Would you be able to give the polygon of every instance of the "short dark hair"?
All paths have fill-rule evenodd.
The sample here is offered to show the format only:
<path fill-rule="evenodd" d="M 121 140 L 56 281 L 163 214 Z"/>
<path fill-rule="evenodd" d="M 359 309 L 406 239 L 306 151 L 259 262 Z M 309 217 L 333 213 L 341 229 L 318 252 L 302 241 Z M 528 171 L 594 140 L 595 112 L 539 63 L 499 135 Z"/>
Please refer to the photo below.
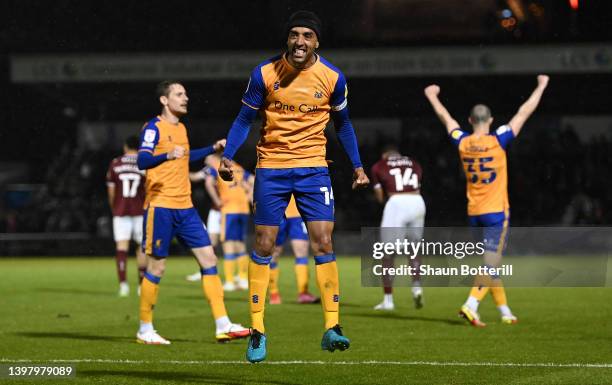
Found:
<path fill-rule="evenodd" d="M 158 97 L 165 96 L 167 97 L 169 94 L 169 90 L 172 85 L 177 84 L 181 85 L 183 84 L 178 81 L 170 80 L 165 80 L 159 83 L 158 84 L 156 89 L 157 95 Z"/>
<path fill-rule="evenodd" d="M 139 137 L 135 135 L 131 135 L 126 138 L 124 144 L 128 149 L 133 150 L 137 150 L 139 146 Z"/>
<path fill-rule="evenodd" d="M 491 117 L 491 112 L 488 106 L 481 104 L 477 104 L 471 109 L 470 116 L 471 121 L 473 124 L 484 123 L 488 121 Z"/>

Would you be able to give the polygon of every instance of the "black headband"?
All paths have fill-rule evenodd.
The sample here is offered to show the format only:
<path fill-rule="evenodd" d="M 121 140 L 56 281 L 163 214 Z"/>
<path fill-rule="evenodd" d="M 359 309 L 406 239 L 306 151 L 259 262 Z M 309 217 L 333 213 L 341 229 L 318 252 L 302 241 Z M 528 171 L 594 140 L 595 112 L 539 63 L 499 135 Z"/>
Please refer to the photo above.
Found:
<path fill-rule="evenodd" d="M 314 31 L 319 39 L 321 38 L 321 21 L 318 16 L 314 13 L 309 11 L 297 11 L 290 16 L 286 27 L 287 35 L 293 27 L 306 27 Z"/>

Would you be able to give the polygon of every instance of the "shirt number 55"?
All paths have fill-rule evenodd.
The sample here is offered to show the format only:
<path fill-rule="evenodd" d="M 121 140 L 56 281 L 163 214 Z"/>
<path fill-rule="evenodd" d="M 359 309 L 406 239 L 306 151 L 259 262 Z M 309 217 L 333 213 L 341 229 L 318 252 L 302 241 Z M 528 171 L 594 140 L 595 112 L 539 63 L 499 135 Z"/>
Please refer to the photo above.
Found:
<path fill-rule="evenodd" d="M 479 183 L 485 184 L 489 184 L 493 182 L 496 178 L 496 173 L 493 168 L 487 167 L 487 163 L 493 162 L 493 157 L 484 157 L 482 158 L 463 158 L 463 162 L 467 165 L 467 177 L 469 182 L 473 184 Z"/>

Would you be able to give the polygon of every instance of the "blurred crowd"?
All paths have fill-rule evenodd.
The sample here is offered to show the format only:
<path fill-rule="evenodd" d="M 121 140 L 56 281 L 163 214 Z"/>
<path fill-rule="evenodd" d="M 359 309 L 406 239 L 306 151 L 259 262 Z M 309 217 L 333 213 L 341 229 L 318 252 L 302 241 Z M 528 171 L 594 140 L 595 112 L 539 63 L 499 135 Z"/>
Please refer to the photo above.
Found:
<path fill-rule="evenodd" d="M 511 207 L 511 222 L 514 226 L 565 225 L 600 225 L 612 223 L 612 183 L 607 172 L 612 166 L 612 141 L 609 136 L 595 135 L 586 140 L 578 136 L 573 126 L 553 129 L 526 129 L 508 149 L 509 179 L 509 191 Z M 45 182 L 21 208 L 4 207 L 1 211 L 0 232 L 85 232 L 103 237 L 110 237 L 110 215 L 106 195 L 105 174 L 111 158 L 120 155 L 119 151 L 108 149 L 92 151 L 66 144 L 47 165 L 41 165 L 45 170 Z M 360 150 L 363 162 L 368 170 L 379 159 L 381 150 L 386 144 L 393 143 L 399 146 L 401 152 L 414 158 L 422 164 L 424 174 L 422 192 L 427 205 L 426 225 L 431 226 L 461 226 L 466 224 L 465 178 L 455 149 L 446 136 L 443 128 L 432 122 L 402 130 L 402 138 L 388 137 L 381 133 L 362 143 Z M 374 201 L 372 190 L 352 192 L 350 165 L 338 143 L 333 137 L 329 139 L 328 156 L 336 161 L 330 165 L 334 190 L 338 230 L 359 230 L 361 226 L 378 226 L 383 208 Z M 204 217 L 210 204 L 201 185 L 193 185 L 194 203 Z"/>
<path fill-rule="evenodd" d="M 98 233 L 97 225 L 101 218 L 107 217 L 108 205 L 106 196 L 105 175 L 110 159 L 116 155 L 109 151 L 99 151 L 91 152 L 82 147 L 74 147 L 67 143 L 61 148 L 56 157 L 49 164 L 41 166 L 46 168 L 45 175 L 45 183 L 41 189 L 36 190 L 24 205 L 17 209 L 8 207 L 4 209 L 4 219 L 0 228 L 0 232 L 77 232 Z"/>

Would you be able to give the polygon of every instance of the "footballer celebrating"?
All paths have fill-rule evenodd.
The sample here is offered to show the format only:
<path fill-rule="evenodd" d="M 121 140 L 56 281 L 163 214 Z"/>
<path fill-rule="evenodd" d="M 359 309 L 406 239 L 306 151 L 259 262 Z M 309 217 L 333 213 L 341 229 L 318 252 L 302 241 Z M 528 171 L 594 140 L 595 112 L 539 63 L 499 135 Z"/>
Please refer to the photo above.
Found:
<path fill-rule="evenodd" d="M 485 248 L 484 263 L 491 268 L 500 266 L 509 223 L 509 203 L 507 189 L 507 171 L 506 148 L 518 135 L 526 121 L 536 109 L 547 86 L 550 77 L 541 74 L 537 78 L 537 86 L 530 96 L 520 107 L 518 111 L 507 124 L 501 126 L 491 133 L 490 129 L 493 119 L 490 109 L 486 105 L 478 104 L 472 108 L 469 119 L 473 132 L 469 133 L 461 129 L 459 124 L 450 114 L 438 98 L 441 89 L 436 85 L 430 85 L 425 90 L 425 94 L 438 117 L 445 126 L 453 144 L 458 148 L 466 177 L 468 206 L 468 218 L 470 226 L 483 228 Z M 499 275 L 477 276 L 468 298 L 458 313 L 476 327 L 485 327 L 477 311 L 479 304 L 490 290 L 501 316 L 502 323 L 512 324 L 518 321 L 509 308 L 505 291 Z"/>
<path fill-rule="evenodd" d="M 158 297 L 159 284 L 164 272 L 171 242 L 175 236 L 183 245 L 191 250 L 201 268 L 203 291 L 211 307 L 216 326 L 216 338 L 219 342 L 248 336 L 249 331 L 238 324 L 231 323 L 225 308 L 222 284 L 217 272 L 217 259 L 205 228 L 191 200 L 191 187 L 189 177 L 189 162 L 200 160 L 212 153 L 223 148 L 225 140 L 217 141 L 214 145 L 198 149 L 190 150 L 186 127 L 178 120 L 187 113 L 188 98 L 185 88 L 178 82 L 166 81 L 159 84 L 157 89 L 160 102 L 163 107 L 161 115 L 147 122 L 141 132 L 141 140 L 137 161 L 140 169 L 146 169 L 146 189 L 143 248 L 149 259 L 147 270 L 141 287 L 140 308 L 140 327 L 137 334 L 137 342 L 147 344 L 171 344 L 168 340 L 160 336 L 153 327 L 153 309 Z"/>
<path fill-rule="evenodd" d="M 321 343 L 322 349 L 330 351 L 347 349 L 350 343 L 339 327 L 339 292 L 338 271 L 331 237 L 334 225 L 334 198 L 327 165 L 324 130 L 329 119 L 333 119 L 339 140 L 351 160 L 354 171 L 353 188 L 365 187 L 370 183 L 360 160 L 355 133 L 348 114 L 346 80 L 340 70 L 316 53 L 321 35 L 321 21 L 313 12 L 299 11 L 291 15 L 286 26 L 287 40 L 287 51 L 260 64 L 252 71 L 248 85 L 242 99 L 242 107 L 229 132 L 226 146 L 219 170 L 220 176 L 226 180 L 232 180 L 233 156 L 247 138 L 252 123 L 258 113 L 262 115 L 263 124 L 261 138 L 257 146 L 257 163 L 254 191 L 255 243 L 249 266 L 249 298 L 252 326 L 252 332 L 247 351 L 247 361 L 258 362 L 266 359 L 266 337 L 264 325 L 264 308 L 270 276 L 270 264 L 280 224 L 291 196 L 295 196 L 298 209 L 307 226 L 315 261 L 317 282 L 321 293 L 325 330 Z"/>

